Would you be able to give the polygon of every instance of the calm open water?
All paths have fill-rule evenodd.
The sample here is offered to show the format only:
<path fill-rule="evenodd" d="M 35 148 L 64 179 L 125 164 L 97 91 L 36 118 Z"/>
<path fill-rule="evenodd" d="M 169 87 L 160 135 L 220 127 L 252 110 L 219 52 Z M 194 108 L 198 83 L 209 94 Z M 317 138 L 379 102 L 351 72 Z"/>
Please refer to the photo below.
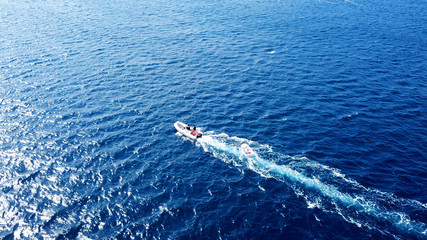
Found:
<path fill-rule="evenodd" d="M 0 238 L 9 239 L 370 239 L 427 239 L 427 68 L 427 2 L 423 0 L 251 0 L 67 1 L 0 1 Z M 206 134 L 198 143 L 177 134 L 173 126 L 175 120 L 198 125 Z M 245 142 L 258 153 L 257 159 L 247 159 L 237 150 Z"/>

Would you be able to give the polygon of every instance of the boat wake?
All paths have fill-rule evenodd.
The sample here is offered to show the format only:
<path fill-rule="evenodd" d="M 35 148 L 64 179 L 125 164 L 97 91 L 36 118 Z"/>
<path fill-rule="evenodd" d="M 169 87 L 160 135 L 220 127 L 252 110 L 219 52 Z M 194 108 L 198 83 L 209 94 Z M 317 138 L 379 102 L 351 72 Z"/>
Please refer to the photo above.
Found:
<path fill-rule="evenodd" d="M 196 143 L 207 152 L 225 162 L 240 168 L 248 168 L 266 178 L 273 178 L 289 185 L 294 191 L 297 196 L 305 200 L 308 208 L 318 208 L 323 211 L 338 214 L 346 221 L 358 226 L 376 230 L 386 235 L 399 239 L 404 236 L 410 236 L 423 239 L 427 237 L 427 230 L 426 223 L 412 219 L 411 214 L 427 211 L 427 205 L 414 200 L 399 198 L 393 194 L 367 188 L 363 186 L 356 181 L 347 177 L 338 170 L 315 162 L 300 156 L 290 156 L 274 152 L 272 147 L 238 137 L 231 137 L 226 134 L 216 134 L 212 132 L 208 132 Z M 247 144 L 257 153 L 248 157 L 239 150 L 242 144 Z"/>

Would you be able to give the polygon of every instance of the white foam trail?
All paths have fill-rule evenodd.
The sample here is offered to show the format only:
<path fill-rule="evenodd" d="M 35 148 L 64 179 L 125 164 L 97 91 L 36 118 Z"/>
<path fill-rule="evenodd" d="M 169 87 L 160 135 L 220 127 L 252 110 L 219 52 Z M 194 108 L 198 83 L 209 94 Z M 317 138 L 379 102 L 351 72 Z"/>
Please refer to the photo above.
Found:
<path fill-rule="evenodd" d="M 415 222 L 409 218 L 406 214 L 398 212 L 394 212 L 382 210 L 373 202 L 365 200 L 363 197 L 357 196 L 351 196 L 350 194 L 341 192 L 335 187 L 324 183 L 315 178 L 310 178 L 293 169 L 283 165 L 278 165 L 272 162 L 264 160 L 264 159 L 258 156 L 248 160 L 256 162 L 257 166 L 264 169 L 269 172 L 274 174 L 278 174 L 298 183 L 302 184 L 306 187 L 316 190 L 325 196 L 337 200 L 347 207 L 353 207 L 359 211 L 376 217 L 382 219 L 390 221 L 394 225 L 403 230 L 421 235 L 425 235 L 426 230 L 424 224 Z"/>
<path fill-rule="evenodd" d="M 323 182 L 316 177 L 309 177 L 287 165 L 280 165 L 272 161 L 266 160 L 262 156 L 256 155 L 248 158 L 238 150 L 242 143 L 259 145 L 255 142 L 236 137 L 230 137 L 224 133 L 217 135 L 205 135 L 198 141 L 206 152 L 210 152 L 216 157 L 228 163 L 232 163 L 237 166 L 241 166 L 243 161 L 248 168 L 258 173 L 264 177 L 273 178 L 284 181 L 283 177 L 291 181 L 302 185 L 307 189 L 311 189 L 332 200 L 339 202 L 341 206 L 336 206 L 336 212 L 349 222 L 356 223 L 361 226 L 359 222 L 355 220 L 360 214 L 365 214 L 376 218 L 382 221 L 388 221 L 399 229 L 407 233 L 416 235 L 425 238 L 427 233 L 427 228 L 424 223 L 413 221 L 407 214 L 381 207 L 376 200 L 367 200 L 364 195 L 340 191 L 336 186 L 329 184 Z M 347 178 L 337 170 L 320 164 L 308 162 L 304 164 L 304 167 L 313 169 L 318 168 L 331 172 L 334 178 L 341 179 L 347 184 L 367 192 L 367 188 L 363 187 L 357 182 Z M 357 211 L 356 216 L 351 215 L 347 216 L 342 211 L 343 207 L 345 209 L 353 209 Z M 260 145 L 260 149 L 267 149 L 267 152 L 272 152 L 271 147 L 264 145 Z M 320 203 L 317 202 L 314 204 L 306 199 L 308 206 L 317 207 Z M 419 205 L 425 208 L 425 204 L 420 204 Z M 377 190 L 371 192 L 380 192 Z M 385 195 L 385 193 L 377 195 Z M 383 232 L 380 228 L 379 231 Z"/>

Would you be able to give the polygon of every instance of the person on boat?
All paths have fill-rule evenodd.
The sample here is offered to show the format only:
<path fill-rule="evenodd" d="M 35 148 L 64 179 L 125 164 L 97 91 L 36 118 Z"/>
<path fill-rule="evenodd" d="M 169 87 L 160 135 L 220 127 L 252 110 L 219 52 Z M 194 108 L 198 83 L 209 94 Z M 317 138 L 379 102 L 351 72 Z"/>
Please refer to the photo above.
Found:
<path fill-rule="evenodd" d="M 194 124 L 192 130 L 190 134 L 192 134 L 194 136 L 198 136 L 199 134 L 198 132 L 197 134 L 196 127 Z"/>
<path fill-rule="evenodd" d="M 198 138 L 201 138 L 202 137 L 202 133 L 198 132 L 197 131 L 196 127 L 197 126 L 193 125 L 193 129 L 192 134 Z"/>
<path fill-rule="evenodd" d="M 194 124 L 192 128 L 190 127 L 187 129 L 191 131 L 190 134 L 194 136 L 196 136 L 196 132 L 195 128 L 196 130 L 195 126 Z"/>
<path fill-rule="evenodd" d="M 185 128 L 187 129 L 185 130 L 190 130 L 190 126 L 187 124 Z"/>

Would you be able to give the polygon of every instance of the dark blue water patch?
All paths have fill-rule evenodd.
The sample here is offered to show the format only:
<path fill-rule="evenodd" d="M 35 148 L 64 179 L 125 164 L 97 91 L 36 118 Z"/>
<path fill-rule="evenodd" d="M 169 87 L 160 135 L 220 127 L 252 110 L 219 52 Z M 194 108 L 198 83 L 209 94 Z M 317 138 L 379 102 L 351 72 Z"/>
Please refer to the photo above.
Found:
<path fill-rule="evenodd" d="M 221 238 L 278 239 L 287 238 L 310 239 L 424 239 L 426 219 L 425 208 L 426 164 L 425 66 L 426 58 L 425 5 L 419 2 L 381 1 L 305 1 L 239 1 L 211 2 L 177 1 L 109 3 L 50 2 L 0 3 L 2 18 L 0 45 L 0 171 L 1 208 L 0 236 L 7 238 L 141 238 L 214 239 Z M 177 135 L 172 123 L 179 121 L 196 125 L 210 136 L 223 140 L 224 145 L 211 149 Z M 257 168 L 235 155 L 241 141 L 255 148 L 273 170 Z M 347 198 L 334 196 L 336 192 L 350 195 L 363 203 L 372 204 L 377 214 L 371 214 L 368 207 L 344 205 Z M 281 169 L 289 169 L 288 175 L 279 174 Z M 409 225 L 399 224 L 399 215 Z"/>

